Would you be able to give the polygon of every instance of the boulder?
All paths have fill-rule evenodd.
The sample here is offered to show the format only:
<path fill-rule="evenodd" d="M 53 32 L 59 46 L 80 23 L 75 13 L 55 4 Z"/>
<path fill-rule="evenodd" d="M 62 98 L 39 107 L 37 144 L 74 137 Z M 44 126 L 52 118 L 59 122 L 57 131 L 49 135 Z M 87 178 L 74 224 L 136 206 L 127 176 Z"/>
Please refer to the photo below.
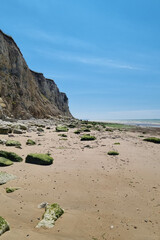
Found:
<path fill-rule="evenodd" d="M 0 215 L 0 235 L 1 235 L 10 229 L 8 222 L 2 217 Z"/>
<path fill-rule="evenodd" d="M 51 165 L 53 162 L 53 158 L 47 154 L 41 154 L 33 153 L 35 154 L 31 154 L 27 155 L 26 159 L 26 163 L 29 163 L 41 165 Z"/>
<path fill-rule="evenodd" d="M 20 147 L 21 145 L 22 144 L 18 141 L 12 140 L 7 140 L 6 142 L 6 146 L 13 146 Z"/>
<path fill-rule="evenodd" d="M 14 179 L 17 177 L 15 175 L 9 174 L 5 172 L 0 172 L 0 185 L 4 184 L 9 181 Z"/>
<path fill-rule="evenodd" d="M 3 167 L 12 165 L 13 163 L 13 162 L 6 158 L 2 157 L 0 157 L 0 166 L 4 166 Z"/>
<path fill-rule="evenodd" d="M 20 156 L 13 152 L 11 152 L 0 150 L 0 157 L 3 157 L 8 159 L 14 162 L 20 162 L 24 160 L 20 157 Z"/>
<path fill-rule="evenodd" d="M 38 224 L 36 227 L 37 228 L 43 227 L 46 228 L 50 228 L 54 227 L 55 223 L 55 222 L 64 212 L 64 210 L 56 203 L 49 205 L 47 204 L 45 208 L 45 214 L 44 212 L 43 218 Z"/>
<path fill-rule="evenodd" d="M 56 132 L 68 132 L 69 129 L 65 126 L 57 126 L 56 128 Z"/>
<path fill-rule="evenodd" d="M 88 141 L 95 140 L 97 138 L 94 136 L 92 136 L 88 134 L 86 134 L 81 137 L 81 141 Z"/>

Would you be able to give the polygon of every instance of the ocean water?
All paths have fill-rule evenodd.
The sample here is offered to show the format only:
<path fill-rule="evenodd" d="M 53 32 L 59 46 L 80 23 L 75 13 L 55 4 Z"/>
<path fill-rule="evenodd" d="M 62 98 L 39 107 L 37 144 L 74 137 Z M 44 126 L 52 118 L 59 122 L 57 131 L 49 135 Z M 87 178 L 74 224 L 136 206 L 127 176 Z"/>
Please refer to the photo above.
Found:
<path fill-rule="evenodd" d="M 160 119 L 126 119 L 122 120 L 109 120 L 105 122 L 123 123 L 121 124 L 133 125 L 143 127 L 156 127 L 160 128 Z"/>

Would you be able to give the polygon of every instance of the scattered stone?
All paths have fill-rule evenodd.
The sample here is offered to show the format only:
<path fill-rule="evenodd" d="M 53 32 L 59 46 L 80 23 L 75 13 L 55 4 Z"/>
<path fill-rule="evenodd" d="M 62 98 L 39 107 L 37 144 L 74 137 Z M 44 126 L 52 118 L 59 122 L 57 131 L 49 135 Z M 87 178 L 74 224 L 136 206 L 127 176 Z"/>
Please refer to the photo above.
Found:
<path fill-rule="evenodd" d="M 4 184 L 9 181 L 14 179 L 17 177 L 15 175 L 9 174 L 5 172 L 0 172 L 0 185 Z"/>
<path fill-rule="evenodd" d="M 26 145 L 35 145 L 36 143 L 36 142 L 30 139 L 28 139 L 26 143 Z"/>
<path fill-rule="evenodd" d="M 73 133 L 78 134 L 82 133 L 81 132 L 81 130 L 77 130 Z"/>
<path fill-rule="evenodd" d="M 27 131 L 27 127 L 24 125 L 19 125 L 20 129 L 25 131 L 26 129 Z"/>
<path fill-rule="evenodd" d="M 7 140 L 6 142 L 6 146 L 13 146 L 20 147 L 21 145 L 22 144 L 18 141 L 12 140 Z"/>
<path fill-rule="evenodd" d="M 158 144 L 160 144 L 160 138 L 152 137 L 147 138 L 143 139 L 143 141 L 152 142 Z"/>
<path fill-rule="evenodd" d="M 0 144 L 4 145 L 6 142 L 6 140 L 2 139 L 0 139 Z"/>
<path fill-rule="evenodd" d="M 23 132 L 23 131 L 18 129 L 14 129 L 13 132 L 15 134 L 22 134 Z"/>
<path fill-rule="evenodd" d="M 108 155 L 119 155 L 119 153 L 115 151 L 110 151 L 109 150 Z"/>
<path fill-rule="evenodd" d="M 42 209 L 40 208 L 44 208 L 48 205 L 49 205 L 47 202 L 43 202 L 39 204 L 38 207 L 38 208 Z"/>
<path fill-rule="evenodd" d="M 6 188 L 6 193 L 11 193 L 19 189 L 20 188 Z"/>
<path fill-rule="evenodd" d="M 81 141 L 88 141 L 95 140 L 97 138 L 94 136 L 89 135 L 91 134 L 86 134 L 81 137 Z"/>
<path fill-rule="evenodd" d="M 44 129 L 42 127 L 38 127 L 37 130 L 39 132 L 44 132 Z"/>
<path fill-rule="evenodd" d="M 20 157 L 20 156 L 13 152 L 10 152 L 1 150 L 0 153 L 0 157 L 3 157 L 8 159 L 14 162 L 20 162 L 24 160 Z"/>
<path fill-rule="evenodd" d="M 8 223 L 4 218 L 0 216 L 0 235 L 1 235 L 7 231 L 10 230 L 9 224 Z"/>
<path fill-rule="evenodd" d="M 9 132 L 9 128 L 5 127 L 0 127 L 0 134 L 8 134 Z"/>
<path fill-rule="evenodd" d="M 69 129 L 65 126 L 57 126 L 56 128 L 56 132 L 68 132 Z"/>
<path fill-rule="evenodd" d="M 51 228 L 54 227 L 55 223 L 55 222 L 64 212 L 64 210 L 60 208 L 60 206 L 56 203 L 50 205 L 46 205 L 45 210 L 45 214 L 44 212 L 43 218 L 38 224 L 36 227 L 37 228 L 43 227 L 47 228 Z"/>
<path fill-rule="evenodd" d="M 53 158 L 47 154 L 41 154 L 33 153 L 35 154 L 31 154 L 27 155 L 26 159 L 26 163 L 29 163 L 41 165 L 51 165 L 53 162 Z"/>
<path fill-rule="evenodd" d="M 2 157 L 0 157 L 0 166 L 4 166 L 3 167 L 12 165 L 13 163 L 13 162 L 6 158 Z"/>
<path fill-rule="evenodd" d="M 58 136 L 64 137 L 68 137 L 67 136 L 66 134 L 58 134 Z"/>

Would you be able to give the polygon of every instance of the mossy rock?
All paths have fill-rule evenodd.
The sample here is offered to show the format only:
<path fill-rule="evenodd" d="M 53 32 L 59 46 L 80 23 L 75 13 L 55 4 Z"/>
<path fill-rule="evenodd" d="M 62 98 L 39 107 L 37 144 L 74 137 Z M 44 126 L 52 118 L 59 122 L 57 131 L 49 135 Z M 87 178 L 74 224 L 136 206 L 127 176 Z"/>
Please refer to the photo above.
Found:
<path fill-rule="evenodd" d="M 6 189 L 6 193 L 11 193 L 19 189 L 20 188 L 11 188 L 7 187 Z"/>
<path fill-rule="evenodd" d="M 85 132 L 90 132 L 90 129 L 86 128 L 83 128 L 82 131 Z"/>
<path fill-rule="evenodd" d="M 75 128 L 77 126 L 74 124 L 69 124 L 68 127 L 71 128 Z"/>
<path fill-rule="evenodd" d="M 119 155 L 119 153 L 115 151 L 110 151 L 109 150 L 108 155 L 116 156 L 114 155 Z"/>
<path fill-rule="evenodd" d="M 82 133 L 81 132 L 81 130 L 77 130 L 73 133 L 78 134 Z"/>
<path fill-rule="evenodd" d="M 44 129 L 42 127 L 38 127 L 37 130 L 39 132 L 44 132 Z"/>
<path fill-rule="evenodd" d="M 5 135 L 9 133 L 9 128 L 5 127 L 0 127 L 0 134 L 4 134 Z"/>
<path fill-rule="evenodd" d="M 41 165 L 51 165 L 53 162 L 53 158 L 47 154 L 42 154 L 35 153 L 27 155 L 26 159 L 26 163 L 36 164 Z"/>
<path fill-rule="evenodd" d="M 67 135 L 65 134 L 58 134 L 58 136 L 63 137 L 67 137 Z"/>
<path fill-rule="evenodd" d="M 12 165 L 13 163 L 13 162 L 6 158 L 2 157 L 0 157 L 0 166 L 4 166 L 3 167 Z"/>
<path fill-rule="evenodd" d="M 65 126 L 57 126 L 56 128 L 56 132 L 68 132 L 69 129 Z"/>
<path fill-rule="evenodd" d="M 22 144 L 18 141 L 12 140 L 7 140 L 6 142 L 6 146 L 13 146 L 20 147 L 21 145 Z"/>
<path fill-rule="evenodd" d="M 7 182 L 16 178 L 16 176 L 5 172 L 0 172 L 0 185 L 5 184 Z"/>
<path fill-rule="evenodd" d="M 0 215 L 0 235 L 1 235 L 10 229 L 8 222 L 2 217 Z"/>
<path fill-rule="evenodd" d="M 22 134 L 24 132 L 22 130 L 18 129 L 14 129 L 13 132 L 15 134 Z"/>
<path fill-rule="evenodd" d="M 105 131 L 112 132 L 113 132 L 113 129 L 107 128 L 106 127 Z"/>
<path fill-rule="evenodd" d="M 159 144 L 160 144 L 160 138 L 153 137 L 149 137 L 149 138 L 142 139 L 145 141 L 154 143 Z"/>
<path fill-rule="evenodd" d="M 14 162 L 20 162 L 24 160 L 20 157 L 20 156 L 13 152 L 11 152 L 0 150 L 0 157 L 3 157 L 8 159 Z"/>
<path fill-rule="evenodd" d="M 86 134 L 81 137 L 81 141 L 88 141 L 95 140 L 97 138 L 94 136 L 92 136 L 88 134 Z"/>
<path fill-rule="evenodd" d="M 28 139 L 26 143 L 26 145 L 35 145 L 36 143 L 36 142 L 30 139 Z"/>
<path fill-rule="evenodd" d="M 58 205 L 60 204 L 55 203 L 54 204 L 48 205 L 46 205 L 45 209 L 45 213 L 43 214 L 43 218 L 38 224 L 36 227 L 38 228 L 43 227 L 47 228 L 51 228 L 55 225 L 55 221 L 64 213 L 64 210 Z"/>
<path fill-rule="evenodd" d="M 20 129 L 25 131 L 26 129 L 27 131 L 27 127 L 24 125 L 19 125 Z"/>
<path fill-rule="evenodd" d="M 119 142 L 115 142 L 114 145 L 120 145 L 120 143 Z"/>

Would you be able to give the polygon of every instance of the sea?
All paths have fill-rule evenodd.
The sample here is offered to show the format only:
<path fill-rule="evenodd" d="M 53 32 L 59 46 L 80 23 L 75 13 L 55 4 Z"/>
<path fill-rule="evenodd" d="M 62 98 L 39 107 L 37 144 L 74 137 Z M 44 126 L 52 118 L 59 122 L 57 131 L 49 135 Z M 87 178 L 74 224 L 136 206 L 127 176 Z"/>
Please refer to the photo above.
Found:
<path fill-rule="evenodd" d="M 128 125 L 132 125 L 142 127 L 153 127 L 160 128 L 160 119 L 123 119 L 119 120 L 106 120 L 103 122 L 119 123 Z"/>

